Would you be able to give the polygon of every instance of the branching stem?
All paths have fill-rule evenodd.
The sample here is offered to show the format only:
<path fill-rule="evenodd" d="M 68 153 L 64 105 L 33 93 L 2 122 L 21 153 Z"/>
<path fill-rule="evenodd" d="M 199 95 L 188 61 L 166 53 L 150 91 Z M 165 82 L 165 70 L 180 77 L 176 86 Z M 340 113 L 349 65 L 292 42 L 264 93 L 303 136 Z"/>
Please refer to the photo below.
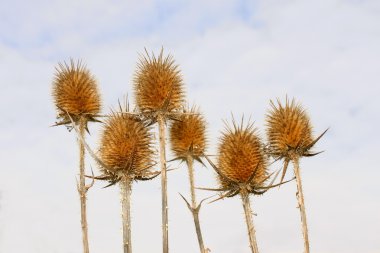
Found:
<path fill-rule="evenodd" d="M 190 183 L 191 199 L 191 209 L 190 209 L 192 213 L 195 226 L 197 235 L 197 237 L 201 253 L 207 253 L 206 249 L 205 249 L 201 230 L 199 218 L 199 215 L 200 205 L 198 209 L 197 205 L 195 192 L 194 181 L 194 170 L 193 165 L 194 161 L 193 157 L 189 155 L 186 160 L 187 165 L 188 169 Z"/>
<path fill-rule="evenodd" d="M 88 188 L 86 188 L 85 181 L 85 164 L 84 160 L 85 156 L 85 151 L 84 144 L 82 140 L 84 139 L 86 120 L 84 117 L 80 117 L 79 124 L 79 133 L 81 137 L 78 141 L 79 142 L 80 160 L 79 166 L 80 168 L 80 173 L 79 178 L 80 176 L 79 184 L 77 187 L 80 198 L 81 210 L 81 225 L 82 231 L 83 251 L 85 253 L 89 253 L 88 232 L 87 220 L 86 213 L 86 195 Z"/>

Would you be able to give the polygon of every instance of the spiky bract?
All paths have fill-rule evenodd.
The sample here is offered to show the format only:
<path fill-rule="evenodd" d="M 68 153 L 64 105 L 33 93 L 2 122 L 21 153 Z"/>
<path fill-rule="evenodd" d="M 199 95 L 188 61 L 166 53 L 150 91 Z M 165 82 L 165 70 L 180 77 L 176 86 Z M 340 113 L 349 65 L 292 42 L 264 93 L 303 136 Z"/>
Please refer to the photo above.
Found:
<path fill-rule="evenodd" d="M 171 146 L 176 158 L 186 160 L 187 156 L 191 156 L 197 159 L 204 155 L 205 150 L 206 146 L 206 123 L 202 115 L 194 107 L 189 111 L 185 111 L 172 123 L 170 131 L 170 136 Z"/>
<path fill-rule="evenodd" d="M 154 154 L 152 140 L 149 130 L 139 118 L 129 114 L 115 113 L 108 117 L 105 123 L 101 137 L 99 153 L 100 155 L 100 159 L 107 168 L 102 168 L 106 174 L 110 174 L 119 176 L 128 175 L 132 177 L 140 177 L 149 172 L 149 168 L 154 164 L 153 158 Z"/>
<path fill-rule="evenodd" d="M 227 125 L 225 130 L 222 134 L 219 145 L 218 152 L 218 166 L 221 172 L 225 177 L 218 176 L 222 187 L 227 188 L 232 184 L 248 183 L 253 188 L 262 186 L 267 177 L 267 160 L 263 150 L 263 146 L 255 128 L 254 129 L 253 124 L 248 124 L 244 127 L 243 121 L 239 127 L 233 120 L 233 128 L 231 128 Z"/>
<path fill-rule="evenodd" d="M 144 113 L 154 113 L 161 112 L 163 113 L 172 112 L 181 108 L 184 102 L 184 95 L 182 78 L 178 67 L 175 63 L 173 57 L 169 55 L 165 57 L 163 55 L 163 49 L 160 53 L 157 58 L 153 53 L 151 57 L 146 51 L 146 55 L 140 57 L 140 60 L 137 66 L 137 70 L 134 77 L 134 84 L 135 100 L 139 110 Z"/>
<path fill-rule="evenodd" d="M 94 117 L 100 112 L 101 106 L 100 96 L 95 78 L 85 66 L 79 61 L 76 63 L 72 60 L 70 60 L 70 64 L 66 63 L 59 63 L 56 69 L 55 78 L 53 82 L 53 89 L 52 93 L 58 114 L 58 118 L 62 120 L 63 124 L 66 124 L 71 122 L 67 114 L 68 113 L 75 122 L 78 122 L 80 117 L 85 117 L 86 121 L 94 120 Z"/>
<path fill-rule="evenodd" d="M 290 103 L 287 98 L 284 107 L 277 99 L 277 107 L 272 100 L 270 101 L 271 109 L 267 115 L 267 134 L 269 145 L 269 152 L 276 158 L 289 158 L 293 153 L 301 157 L 305 152 L 309 150 L 313 142 L 312 133 L 312 127 L 308 116 L 305 110 L 298 104 L 296 104 L 294 98 Z"/>

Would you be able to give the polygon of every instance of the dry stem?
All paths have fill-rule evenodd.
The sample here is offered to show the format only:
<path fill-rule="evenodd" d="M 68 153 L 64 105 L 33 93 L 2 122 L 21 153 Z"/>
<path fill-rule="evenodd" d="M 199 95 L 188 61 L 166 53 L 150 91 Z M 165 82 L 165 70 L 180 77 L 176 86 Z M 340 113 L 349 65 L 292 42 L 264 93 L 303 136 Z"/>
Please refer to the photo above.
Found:
<path fill-rule="evenodd" d="M 256 239 L 255 232 L 252 215 L 252 210 L 250 204 L 248 192 L 242 190 L 241 195 L 241 197 L 245 213 L 245 217 L 247 226 L 250 244 L 250 246 L 252 253 L 259 253 L 257 244 Z"/>
<path fill-rule="evenodd" d="M 131 222 L 130 207 L 131 185 L 131 181 L 129 177 L 128 176 L 124 176 L 120 183 L 121 192 L 122 212 L 123 236 L 123 245 L 124 253 L 132 253 L 131 234 Z"/>
<path fill-rule="evenodd" d="M 162 203 L 162 223 L 163 249 L 163 253 L 168 253 L 169 251 L 168 236 L 168 214 L 167 191 L 167 171 L 166 166 L 165 143 L 165 121 L 164 117 L 161 113 L 157 118 L 159 129 L 159 140 L 160 156 L 161 178 Z"/>
<path fill-rule="evenodd" d="M 305 253 L 309 253 L 310 252 L 308 235 L 308 231 L 307 224 L 305 207 L 304 200 L 302 185 L 301 175 L 300 174 L 299 162 L 299 158 L 300 157 L 296 156 L 291 160 L 293 161 L 294 171 L 297 183 L 297 192 L 296 194 L 300 211 L 301 216 L 301 220 L 302 230 L 304 242 L 304 251 Z"/>
<path fill-rule="evenodd" d="M 80 179 L 79 186 L 77 186 L 79 195 L 80 195 L 81 211 L 81 224 L 82 230 L 83 252 L 85 253 L 89 253 L 88 234 L 87 220 L 86 213 L 86 194 L 88 189 L 85 184 L 85 166 L 84 162 L 85 154 L 84 144 L 82 140 L 84 139 L 85 129 L 86 122 L 84 117 L 81 117 L 79 121 L 79 133 L 81 137 L 79 140 L 80 162 L 79 167 L 80 165 Z"/>
<path fill-rule="evenodd" d="M 192 156 L 187 156 L 187 160 L 186 160 L 188 168 L 190 184 L 191 198 L 191 209 L 190 209 L 192 213 L 195 226 L 197 235 L 197 237 L 200 249 L 200 252 L 203 253 L 207 252 L 204 246 L 203 238 L 202 236 L 199 218 L 199 215 L 200 205 L 199 208 L 197 207 L 195 191 L 194 182 L 194 173 L 193 164 L 194 160 Z"/>

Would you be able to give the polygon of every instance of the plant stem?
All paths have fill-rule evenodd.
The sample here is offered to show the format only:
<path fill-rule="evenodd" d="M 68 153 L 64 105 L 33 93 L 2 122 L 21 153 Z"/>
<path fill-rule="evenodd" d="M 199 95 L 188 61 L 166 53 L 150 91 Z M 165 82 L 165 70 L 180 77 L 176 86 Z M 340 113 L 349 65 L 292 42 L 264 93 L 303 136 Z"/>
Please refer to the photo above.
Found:
<path fill-rule="evenodd" d="M 162 202 L 162 226 L 163 248 L 163 253 L 168 253 L 169 251 L 168 236 L 168 214 L 167 191 L 167 171 L 166 166 L 165 143 L 165 120 L 163 115 L 159 114 L 157 118 L 159 129 L 159 138 L 160 158 L 161 176 L 161 180 Z"/>
<path fill-rule="evenodd" d="M 190 185 L 191 197 L 191 210 L 196 230 L 197 236 L 198 241 L 201 253 L 205 253 L 206 251 L 204 244 L 202 235 L 201 230 L 199 218 L 199 214 L 200 206 L 199 208 L 197 207 L 195 191 L 194 186 L 194 173 L 193 164 L 194 160 L 192 156 L 188 155 L 186 161 L 187 165 L 189 174 Z"/>
<path fill-rule="evenodd" d="M 241 192 L 241 197 L 245 213 L 245 217 L 247 226 L 250 244 L 250 246 L 252 253 L 259 253 L 257 244 L 256 239 L 255 232 L 252 215 L 252 210 L 250 204 L 248 192 L 244 191 Z"/>
<path fill-rule="evenodd" d="M 84 160 L 85 156 L 85 150 L 83 141 L 85 132 L 86 120 L 84 117 L 80 117 L 79 124 L 79 133 L 81 137 L 79 140 L 80 161 L 79 165 L 80 169 L 80 180 L 78 188 L 78 192 L 80 196 L 81 210 L 81 225 L 82 231 L 83 251 L 85 253 L 89 253 L 88 232 L 86 212 L 86 195 L 87 191 L 85 183 L 85 164 Z"/>
<path fill-rule="evenodd" d="M 122 212 L 123 236 L 123 245 L 124 253 L 132 253 L 131 234 L 131 222 L 130 207 L 131 185 L 131 181 L 129 177 L 128 176 L 124 176 L 120 183 L 121 192 Z"/>
<path fill-rule="evenodd" d="M 302 230 L 304 242 L 304 251 L 305 253 L 309 253 L 310 252 L 308 235 L 308 231 L 307 224 L 305 207 L 304 200 L 302 185 L 301 175 L 300 174 L 299 162 L 299 158 L 300 157 L 296 156 L 292 159 L 294 170 L 294 171 L 297 183 L 297 192 L 296 194 L 300 211 L 301 216 L 301 220 Z"/>

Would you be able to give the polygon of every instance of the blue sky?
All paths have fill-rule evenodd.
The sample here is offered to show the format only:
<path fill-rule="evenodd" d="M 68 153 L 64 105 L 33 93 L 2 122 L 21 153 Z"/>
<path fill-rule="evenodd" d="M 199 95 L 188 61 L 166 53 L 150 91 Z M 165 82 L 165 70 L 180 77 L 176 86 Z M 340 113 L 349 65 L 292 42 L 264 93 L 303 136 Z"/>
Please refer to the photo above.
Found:
<path fill-rule="evenodd" d="M 294 97 L 307 109 L 317 134 L 330 127 L 329 131 L 316 148 L 326 152 L 316 157 L 302 160 L 302 171 L 310 231 L 311 248 L 314 253 L 376 253 L 380 251 L 380 187 L 378 180 L 380 173 L 375 159 L 378 152 L 380 115 L 378 107 L 380 43 L 380 5 L 377 1 L 197 1 L 36 1 L 0 1 L 0 107 L 1 123 L 0 144 L 2 165 L 0 171 L 0 253 L 24 252 L 49 253 L 53 252 L 72 253 L 81 252 L 79 217 L 79 203 L 75 187 L 77 168 L 77 151 L 75 136 L 62 128 L 48 128 L 56 120 L 51 95 L 51 84 L 57 63 L 73 58 L 81 58 L 97 78 L 102 95 L 105 114 L 128 92 L 133 99 L 131 84 L 139 53 L 146 50 L 157 52 L 162 47 L 175 58 L 183 74 L 188 101 L 199 105 L 208 122 L 210 153 L 214 152 L 220 132 L 223 128 L 222 119 L 230 120 L 230 114 L 251 116 L 264 138 L 265 118 L 270 99 Z M 294 183 L 252 199 L 259 246 L 262 252 L 286 253 L 302 251 L 302 245 Z M 214 253 L 249 252 L 243 212 L 239 199 L 230 199 L 204 206 L 201 215 L 206 244 Z M 102 189 L 102 183 L 97 183 L 88 196 L 91 253 L 122 252 L 119 196 L 117 188 Z M 146 184 L 138 183 L 133 187 L 133 240 L 135 252 L 154 252 L 161 249 L 159 179 Z M 173 252 L 193 253 L 198 250 L 191 217 L 178 192 L 188 194 L 186 170 L 182 167 L 169 176 L 170 247 Z M 212 170 L 197 167 L 197 185 L 214 186 L 215 182 Z M 96 150 L 99 126 L 94 125 L 88 141 Z M 88 158 L 88 165 L 97 166 Z M 200 191 L 200 197 L 209 195 Z M 272 169 L 282 165 L 275 164 Z"/>

